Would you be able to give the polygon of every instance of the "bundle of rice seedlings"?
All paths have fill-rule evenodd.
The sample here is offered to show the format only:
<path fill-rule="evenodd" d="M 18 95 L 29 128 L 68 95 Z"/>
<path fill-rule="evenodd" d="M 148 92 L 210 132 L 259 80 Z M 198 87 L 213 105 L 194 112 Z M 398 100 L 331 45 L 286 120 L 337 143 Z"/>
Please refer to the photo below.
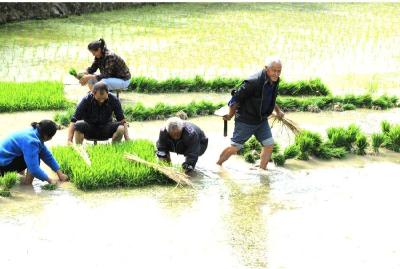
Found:
<path fill-rule="evenodd" d="M 243 145 L 243 149 L 240 152 L 241 155 L 245 155 L 245 154 L 250 152 L 255 151 L 258 153 L 261 153 L 262 147 L 262 146 L 254 136 L 253 136 Z"/>
<path fill-rule="evenodd" d="M 330 142 L 323 142 L 318 149 L 314 151 L 314 156 L 318 158 L 328 160 L 334 158 L 341 159 L 345 157 L 347 153 L 346 149 L 342 147 L 336 147 Z"/>
<path fill-rule="evenodd" d="M 361 155 L 365 155 L 366 153 L 366 151 L 365 151 L 369 145 L 368 140 L 367 142 L 367 137 L 363 134 L 358 134 L 356 138 L 356 154 Z"/>
<path fill-rule="evenodd" d="M 285 160 L 285 156 L 283 154 L 279 153 L 276 153 L 272 154 L 272 159 L 275 165 L 278 166 L 284 166 Z"/>
<path fill-rule="evenodd" d="M 356 108 L 356 106 L 352 104 L 344 104 L 343 106 L 343 110 L 346 111 L 351 110 L 355 110 Z"/>
<path fill-rule="evenodd" d="M 299 145 L 293 144 L 285 148 L 284 152 L 283 154 L 286 160 L 289 159 L 293 159 L 297 157 L 300 153 L 300 150 L 298 146 Z"/>
<path fill-rule="evenodd" d="M 298 133 L 295 138 L 295 144 L 299 145 L 298 142 L 302 137 L 306 137 L 310 139 L 311 143 L 311 146 L 309 150 L 309 154 L 312 154 L 322 143 L 322 137 L 317 133 L 309 131 L 303 131 L 299 133 Z"/>
<path fill-rule="evenodd" d="M 42 185 L 41 188 L 42 190 L 51 191 L 56 190 L 57 188 L 57 184 L 53 184 L 49 183 L 49 184 Z"/>
<path fill-rule="evenodd" d="M 125 154 L 125 158 L 132 161 L 140 163 L 152 168 L 157 171 L 166 176 L 180 185 L 185 185 L 194 187 L 193 186 L 193 185 L 189 178 L 186 174 L 176 170 L 172 167 L 162 165 L 155 163 L 150 162 L 140 158 L 139 156 L 132 154 Z"/>
<path fill-rule="evenodd" d="M 386 138 L 385 144 L 387 148 L 396 152 L 400 152 L 400 125 L 396 125 L 391 127 L 389 132 L 387 133 Z"/>
<path fill-rule="evenodd" d="M 10 190 L 0 190 L 0 196 L 3 197 L 11 197 L 11 193 Z"/>
<path fill-rule="evenodd" d="M 385 139 L 384 135 L 379 133 L 375 133 L 371 135 L 372 142 L 372 146 L 375 153 L 379 153 L 379 149 L 382 145 L 384 143 Z"/>
<path fill-rule="evenodd" d="M 275 142 L 273 146 L 272 153 L 279 153 L 281 148 L 279 144 Z"/>
<path fill-rule="evenodd" d="M 342 127 L 335 128 L 337 127 L 328 128 L 327 130 L 327 134 L 330 141 L 334 146 L 335 147 L 343 147 L 347 149 L 345 150 L 351 151 L 353 145 L 356 141 L 357 135 L 361 133 L 361 131 L 359 127 L 353 124 L 352 124 L 346 129 Z"/>
<path fill-rule="evenodd" d="M 269 118 L 272 120 L 271 127 L 273 127 L 275 123 L 278 123 L 282 125 L 282 127 L 289 129 L 293 134 L 298 134 L 301 130 L 296 123 L 285 116 L 286 117 L 280 118 L 278 117 L 274 114 L 272 114 Z"/>
<path fill-rule="evenodd" d="M 300 153 L 298 157 L 298 159 L 303 160 L 308 160 L 309 158 L 309 156 L 313 147 L 313 141 L 310 137 L 306 136 L 300 136 L 297 138 L 296 136 L 296 145 L 299 147 Z"/>
<path fill-rule="evenodd" d="M 256 160 L 252 152 L 248 152 L 244 154 L 244 158 L 246 162 L 251 163 L 255 163 Z"/>
<path fill-rule="evenodd" d="M 16 185 L 18 181 L 19 178 L 17 174 L 13 172 L 11 173 L 5 173 L 3 177 L 0 177 L 0 185 L 1 189 L 0 192 L 0 196 L 6 197 L 10 197 L 11 195 L 10 189 Z"/>
<path fill-rule="evenodd" d="M 386 135 L 388 134 L 391 128 L 391 124 L 387 121 L 385 120 L 381 122 L 381 129 L 383 134 Z"/>
<path fill-rule="evenodd" d="M 76 69 L 72 68 L 70 68 L 69 73 L 69 74 L 73 76 L 79 80 L 83 77 L 84 74 L 82 73 L 77 73 Z"/>

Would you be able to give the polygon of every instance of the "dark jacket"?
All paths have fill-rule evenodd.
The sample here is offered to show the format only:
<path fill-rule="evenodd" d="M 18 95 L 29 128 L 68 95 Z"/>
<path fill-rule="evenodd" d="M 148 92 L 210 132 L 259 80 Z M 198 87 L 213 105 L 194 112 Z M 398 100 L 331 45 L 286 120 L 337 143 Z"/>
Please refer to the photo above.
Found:
<path fill-rule="evenodd" d="M 259 124 L 267 119 L 272 113 L 274 109 L 276 102 L 276 98 L 278 94 L 279 79 L 272 87 L 273 93 L 268 97 L 273 99 L 271 100 L 263 100 L 265 99 L 263 88 L 265 83 L 270 83 L 266 76 L 265 69 L 263 70 L 251 76 L 242 83 L 238 90 L 234 91 L 232 94 L 239 105 L 238 109 L 236 113 L 235 120 L 249 124 Z M 269 105 L 267 109 L 262 109 L 263 104 L 268 103 Z"/>
<path fill-rule="evenodd" d="M 183 154 L 185 157 L 185 163 L 190 165 L 194 168 L 197 162 L 199 156 L 201 156 L 205 151 L 207 147 L 208 143 L 208 139 L 205 135 L 203 131 L 196 125 L 188 122 L 184 122 L 184 126 L 182 132 L 182 137 L 178 140 L 173 140 L 169 135 L 165 127 L 161 129 L 159 134 L 159 138 L 156 144 L 158 151 L 162 151 L 167 153 L 171 152 L 175 152 L 179 154 Z"/>
<path fill-rule="evenodd" d="M 86 69 L 89 74 L 94 74 L 100 68 L 100 75 L 96 75 L 96 79 L 99 81 L 104 78 L 111 78 L 109 77 L 124 79 L 122 80 L 127 80 L 131 78 L 131 75 L 129 69 L 123 59 L 119 56 L 109 50 L 105 50 L 104 55 L 100 58 L 95 58 L 91 66 Z"/>
<path fill-rule="evenodd" d="M 90 124 L 97 125 L 97 126 L 104 125 L 112 121 L 112 114 L 114 113 L 117 121 L 124 121 L 124 116 L 121 104 L 119 100 L 116 96 L 111 93 L 108 94 L 108 98 L 101 106 L 95 99 L 93 93 L 89 93 L 86 97 L 83 98 L 77 107 L 75 112 L 72 118 L 71 117 L 71 122 L 75 122 L 79 120 L 83 120 Z"/>

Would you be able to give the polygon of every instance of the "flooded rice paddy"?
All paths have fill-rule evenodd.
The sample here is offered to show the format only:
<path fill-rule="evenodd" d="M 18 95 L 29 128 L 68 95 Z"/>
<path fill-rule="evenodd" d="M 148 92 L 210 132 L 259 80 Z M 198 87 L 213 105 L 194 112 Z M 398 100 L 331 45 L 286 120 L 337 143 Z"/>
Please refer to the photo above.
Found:
<path fill-rule="evenodd" d="M 261 172 L 235 155 L 222 168 L 214 165 L 220 152 L 230 141 L 222 136 L 222 123 L 220 118 L 211 116 L 191 120 L 204 129 L 210 138 L 209 147 L 205 155 L 201 157 L 194 177 L 195 189 L 166 186 L 153 186 L 137 189 L 120 189 L 85 193 L 77 190 L 69 183 L 63 184 L 58 190 L 51 192 L 40 190 L 41 182 L 35 181 L 34 187 L 18 186 L 13 189 L 13 197 L 9 199 L 0 198 L 0 236 L 1 240 L 0 249 L 3 268 L 19 268 L 26 266 L 48 268 L 56 266 L 62 268 L 80 267 L 97 268 L 213 268 L 217 266 L 223 268 L 398 268 L 400 264 L 399 227 L 400 221 L 396 213 L 400 198 L 397 193 L 399 186 L 400 159 L 397 154 L 383 150 L 380 156 L 370 154 L 364 157 L 352 156 L 345 160 L 331 161 L 311 160 L 307 162 L 290 160 L 283 169 L 270 164 L 268 172 Z M 353 112 L 293 113 L 286 114 L 302 127 L 323 133 L 327 127 L 346 125 L 356 122 L 367 133 L 378 131 L 380 121 L 384 119 L 394 122 L 399 121 L 400 109 L 387 111 L 358 110 Z M 25 112 L 0 115 L 1 121 L 5 123 L 0 131 L 0 138 L 4 138 L 10 131 L 27 127 L 31 121 L 52 117 L 55 112 Z M 134 138 L 146 138 L 156 140 L 162 121 L 132 122 L 130 130 Z M 294 139 L 278 126 L 274 126 L 273 132 L 276 139 L 282 146 Z M 66 144 L 66 129 L 58 132 L 49 145 Z M 182 162 L 182 157 L 173 155 L 173 162 Z M 233 129 L 233 122 L 229 123 L 229 134 Z"/>

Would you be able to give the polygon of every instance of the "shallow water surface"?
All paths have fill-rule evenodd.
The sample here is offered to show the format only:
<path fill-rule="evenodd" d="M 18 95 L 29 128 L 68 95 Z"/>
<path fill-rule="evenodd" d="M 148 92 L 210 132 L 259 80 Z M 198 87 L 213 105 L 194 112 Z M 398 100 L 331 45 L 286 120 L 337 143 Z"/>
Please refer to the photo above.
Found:
<path fill-rule="evenodd" d="M 16 186 L 13 190 L 13 197 L 9 199 L 0 198 L 0 228 L 2 268 L 21 268 L 25 266 L 47 268 L 59 267 L 118 268 L 274 268 L 398 268 L 400 264 L 399 229 L 400 221 L 396 214 L 400 198 L 397 194 L 400 184 L 397 177 L 400 171 L 400 164 L 398 154 L 382 150 L 381 155 L 351 156 L 345 160 L 331 161 L 311 160 L 307 162 L 290 160 L 284 168 L 278 168 L 271 164 L 269 172 L 260 172 L 237 156 L 232 157 L 222 168 L 215 165 L 219 153 L 230 141 L 222 136 L 222 120 L 217 117 L 205 117 L 191 120 L 204 129 L 210 139 L 209 149 L 200 159 L 193 177 L 195 189 L 170 186 L 153 186 L 137 189 L 120 189 L 85 193 L 75 189 L 71 183 L 63 184 L 58 190 L 50 192 L 40 190 L 41 182 L 36 181 L 33 187 Z M 323 133 L 326 127 L 356 122 L 369 133 L 379 131 L 379 122 L 383 119 L 397 121 L 399 110 L 381 111 L 367 111 L 359 110 L 351 113 L 291 113 L 286 115 L 304 127 Z M 155 140 L 164 121 L 130 123 L 133 137 Z M 14 113 L 13 129 L 21 129 L 35 119 L 50 115 L 55 112 Z M 294 139 L 276 126 L 273 130 L 276 140 L 283 146 Z M 65 144 L 66 130 L 61 130 L 48 145 Z M 4 125 L 0 132 L 0 137 L 4 137 L 11 130 Z M 180 163 L 184 158 L 172 154 L 174 163 Z M 229 134 L 233 129 L 233 122 L 229 123 Z"/>

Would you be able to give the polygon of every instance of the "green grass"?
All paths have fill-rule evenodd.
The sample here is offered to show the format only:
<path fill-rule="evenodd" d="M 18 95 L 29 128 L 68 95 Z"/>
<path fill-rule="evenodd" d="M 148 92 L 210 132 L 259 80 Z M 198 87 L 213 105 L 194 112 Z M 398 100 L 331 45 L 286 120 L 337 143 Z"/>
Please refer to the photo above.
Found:
<path fill-rule="evenodd" d="M 6 197 L 10 197 L 11 195 L 10 189 L 17 184 L 18 180 L 18 177 L 16 173 L 7 173 L 2 177 L 0 177 L 0 196 Z"/>
<path fill-rule="evenodd" d="M 87 151 L 92 165 L 87 165 L 79 154 L 71 147 L 63 147 L 59 146 L 52 149 L 54 155 L 59 162 L 62 170 L 66 173 L 77 188 L 85 191 L 99 189 L 103 189 L 125 187 L 129 188 L 143 186 L 151 184 L 164 184 L 169 182 L 164 176 L 154 170 L 143 165 L 131 162 L 122 158 L 125 152 L 136 154 L 147 161 L 156 162 L 156 158 L 154 153 L 155 149 L 152 142 L 145 140 L 136 140 L 113 145 L 109 144 L 104 145 L 88 146 Z"/>
<path fill-rule="evenodd" d="M 228 92 L 239 87 L 243 80 L 244 79 L 222 77 L 206 80 L 202 76 L 197 76 L 192 79 L 173 78 L 162 81 L 159 81 L 153 78 L 145 77 L 135 77 L 131 79 L 130 88 L 136 92 L 143 93 L 157 93 L 180 92 Z M 288 82 L 282 81 L 279 86 L 278 90 L 280 95 L 297 96 L 325 96 L 331 94 L 326 85 L 324 85 L 320 79 L 313 79 L 311 80 L 304 80 L 292 82 Z"/>
<path fill-rule="evenodd" d="M 174 3 L 75 16 L 67 18 L 30 21 L 8 24 L 0 26 L 0 80 L 32 80 L 41 79 L 62 80 L 68 73 L 69 67 L 74 66 L 79 70 L 88 67 L 93 56 L 86 49 L 88 43 L 103 36 L 109 47 L 124 58 L 135 76 L 155 77 L 162 79 L 173 77 L 191 78 L 196 74 L 209 78 L 224 77 L 243 77 L 262 67 L 264 57 L 268 55 L 281 55 L 283 62 L 283 76 L 290 80 L 312 76 L 320 77 L 333 90 L 345 89 L 366 90 L 399 88 L 398 79 L 400 75 L 400 60 L 398 53 L 397 38 L 400 34 L 399 3 Z"/>
<path fill-rule="evenodd" d="M 0 112 L 30 111 L 33 110 L 42 110 L 65 109 L 69 104 L 64 96 L 63 87 L 63 83 L 54 81 L 38 81 L 34 82 L 25 83 L 5 82 L 0 82 Z"/>

